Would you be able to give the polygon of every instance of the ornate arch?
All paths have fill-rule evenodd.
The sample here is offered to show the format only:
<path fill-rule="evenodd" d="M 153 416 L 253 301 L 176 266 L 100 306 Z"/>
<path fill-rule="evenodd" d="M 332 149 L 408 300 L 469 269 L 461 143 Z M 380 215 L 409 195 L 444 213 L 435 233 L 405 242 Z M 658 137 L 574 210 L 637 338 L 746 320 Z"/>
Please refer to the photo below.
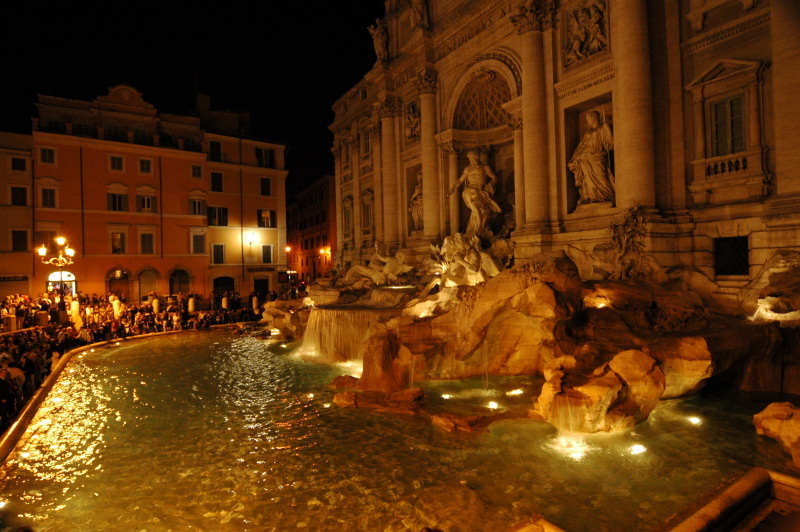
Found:
<path fill-rule="evenodd" d="M 444 117 L 445 129 L 461 129 L 460 125 L 476 124 L 494 124 L 485 129 L 508 123 L 507 114 L 501 105 L 519 97 L 521 90 L 521 70 L 515 57 L 505 50 L 494 50 L 478 56 L 472 60 L 449 96 Z M 479 114 L 472 121 L 464 119 L 470 105 L 472 105 L 472 111 Z M 482 103 L 492 106 L 481 111 L 476 107 Z M 502 124 L 498 123 L 502 117 L 506 120 Z"/>

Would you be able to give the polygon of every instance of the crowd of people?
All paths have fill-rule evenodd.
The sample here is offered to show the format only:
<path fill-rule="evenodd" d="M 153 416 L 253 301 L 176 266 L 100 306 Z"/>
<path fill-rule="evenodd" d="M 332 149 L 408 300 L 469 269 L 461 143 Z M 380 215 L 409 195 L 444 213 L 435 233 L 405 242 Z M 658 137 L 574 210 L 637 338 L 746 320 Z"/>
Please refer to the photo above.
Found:
<path fill-rule="evenodd" d="M 0 403 L 0 432 L 4 431 L 16 418 L 18 413 L 46 378 L 61 355 L 76 347 L 97 342 L 125 338 L 129 336 L 186 329 L 199 329 L 223 324 L 260 320 L 252 304 L 253 293 L 246 302 L 236 293 L 214 295 L 211 301 L 191 301 L 196 296 L 161 298 L 152 295 L 140 303 L 126 301 L 125 295 L 85 295 L 78 292 L 74 297 L 69 293 L 62 297 L 57 292 L 40 294 L 35 297 L 19 294 L 6 296 L 0 303 Z"/>

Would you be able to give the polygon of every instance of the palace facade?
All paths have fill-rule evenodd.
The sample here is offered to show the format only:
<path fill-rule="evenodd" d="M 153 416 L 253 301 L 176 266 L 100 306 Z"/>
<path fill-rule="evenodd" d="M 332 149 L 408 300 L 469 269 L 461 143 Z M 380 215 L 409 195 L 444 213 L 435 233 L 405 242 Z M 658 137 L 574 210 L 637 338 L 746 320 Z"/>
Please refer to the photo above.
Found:
<path fill-rule="evenodd" d="M 800 91 L 800 4 L 793 0 L 417 0 L 385 0 L 385 16 L 370 27 L 377 59 L 373 69 L 335 103 L 333 125 L 337 203 L 340 207 L 337 262 L 340 267 L 366 263 L 377 241 L 425 255 L 429 245 L 457 232 L 475 233 L 463 179 L 471 151 L 492 185 L 484 190 L 495 204 L 479 236 L 486 247 L 495 239 L 510 239 L 516 259 L 530 259 L 543 252 L 563 251 L 576 262 L 584 279 L 680 278 L 724 300 L 739 299 L 783 250 L 800 250 L 800 106 L 793 100 Z"/>
<path fill-rule="evenodd" d="M 207 96 L 198 97 L 197 116 L 182 116 L 160 113 L 132 87 L 121 85 L 90 102 L 40 95 L 31 135 L 0 134 L 0 158 L 3 165 L 5 231 L 0 233 L 3 274 L 0 283 L 2 293 L 40 293 L 59 285 L 88 294 L 112 292 L 138 302 L 152 293 L 160 295 L 197 294 L 206 297 L 213 292 L 263 293 L 280 289 L 281 273 L 286 271 L 285 170 L 285 146 L 248 138 L 249 115 L 211 110 Z M 45 244 L 50 258 L 57 253 L 56 236 L 64 236 L 75 253 L 72 264 L 60 267 L 40 261 L 35 249 Z"/>

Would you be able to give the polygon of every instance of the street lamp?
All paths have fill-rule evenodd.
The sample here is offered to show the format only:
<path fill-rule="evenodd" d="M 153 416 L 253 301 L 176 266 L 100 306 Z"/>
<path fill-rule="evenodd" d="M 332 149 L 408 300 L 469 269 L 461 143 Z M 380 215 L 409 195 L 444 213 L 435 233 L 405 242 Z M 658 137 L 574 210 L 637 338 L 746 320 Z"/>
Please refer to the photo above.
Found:
<path fill-rule="evenodd" d="M 49 264 L 59 267 L 59 289 L 62 295 L 64 294 L 63 275 L 63 268 L 68 265 L 73 264 L 73 257 L 76 251 L 68 245 L 65 237 L 61 236 L 54 238 L 57 245 L 57 255 L 47 258 L 48 250 L 47 246 L 43 244 L 37 250 L 39 256 L 43 264 Z"/>

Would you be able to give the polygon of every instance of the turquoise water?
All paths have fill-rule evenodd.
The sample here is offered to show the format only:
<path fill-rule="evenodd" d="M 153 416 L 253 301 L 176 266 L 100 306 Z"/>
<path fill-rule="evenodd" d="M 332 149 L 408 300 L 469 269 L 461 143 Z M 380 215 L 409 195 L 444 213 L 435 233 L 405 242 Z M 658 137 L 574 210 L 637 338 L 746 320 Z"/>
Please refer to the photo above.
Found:
<path fill-rule="evenodd" d="M 199 332 L 133 341 L 89 352 L 72 362 L 43 405 L 21 443 L 3 467 L 0 516 L 7 526 L 29 525 L 38 531 L 62 530 L 419 530 L 426 525 L 448 531 L 513 530 L 539 514 L 568 531 L 656 531 L 756 464 L 789 473 L 788 458 L 775 441 L 756 436 L 751 419 L 771 398 L 740 395 L 664 401 L 646 422 L 625 434 L 563 439 L 548 425 L 530 420 L 496 422 L 482 435 L 449 434 L 422 418 L 336 407 L 328 384 L 343 368 L 302 361 L 279 345 L 221 332 Z M 491 381 L 488 393 L 483 378 L 470 382 L 428 384 L 428 409 L 486 413 L 489 400 L 498 411 L 532 401 L 538 384 L 521 379 Z"/>

